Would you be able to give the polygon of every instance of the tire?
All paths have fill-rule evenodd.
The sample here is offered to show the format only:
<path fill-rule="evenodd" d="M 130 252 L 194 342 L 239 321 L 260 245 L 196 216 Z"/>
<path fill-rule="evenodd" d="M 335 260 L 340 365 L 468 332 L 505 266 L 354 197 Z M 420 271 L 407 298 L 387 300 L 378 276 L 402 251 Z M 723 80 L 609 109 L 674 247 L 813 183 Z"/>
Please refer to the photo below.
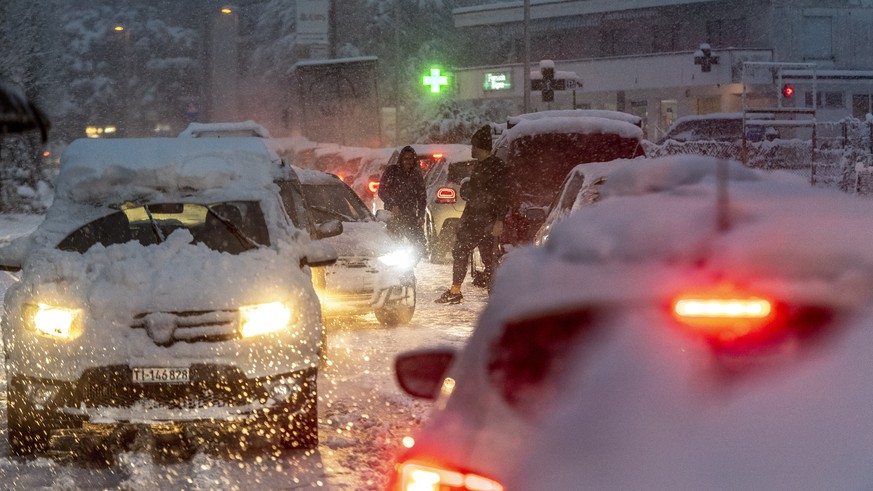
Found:
<path fill-rule="evenodd" d="M 53 425 L 50 418 L 26 400 L 23 389 L 17 383 L 10 381 L 9 385 L 7 418 L 8 438 L 11 454 L 17 456 L 29 456 L 43 453 L 48 447 L 52 431 L 57 425 Z"/>
<path fill-rule="evenodd" d="M 417 298 L 416 289 L 414 279 L 410 289 L 412 300 L 412 306 L 400 301 L 386 305 L 381 308 L 375 309 L 374 313 L 378 321 L 384 326 L 389 327 L 393 327 L 410 322 L 414 314 Z"/>
<path fill-rule="evenodd" d="M 293 411 L 289 411 L 285 419 L 280 435 L 280 444 L 284 449 L 305 450 L 312 450 L 318 448 L 318 424 L 316 374 L 307 380 L 305 390 L 299 395 L 305 400 L 304 409 L 298 417 L 293 417 Z"/>

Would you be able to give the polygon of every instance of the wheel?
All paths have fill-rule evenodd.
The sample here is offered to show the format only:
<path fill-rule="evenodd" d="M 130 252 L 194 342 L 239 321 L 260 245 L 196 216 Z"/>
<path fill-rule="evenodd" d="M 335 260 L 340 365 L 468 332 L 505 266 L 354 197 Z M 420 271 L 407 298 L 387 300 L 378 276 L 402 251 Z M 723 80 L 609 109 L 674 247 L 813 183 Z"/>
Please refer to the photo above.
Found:
<path fill-rule="evenodd" d="M 374 313 L 378 321 L 384 326 L 393 327 L 410 322 L 414 314 L 416 302 L 416 289 L 414 279 L 413 284 L 408 287 L 404 287 L 407 289 L 408 297 L 397 300 L 381 308 L 375 309 Z"/>
<path fill-rule="evenodd" d="M 296 413 L 298 417 L 294 417 L 295 412 L 289 409 L 280 434 L 280 445 L 286 449 L 298 449 L 309 450 L 316 449 L 318 445 L 318 424 L 317 401 L 317 390 L 316 386 L 317 374 L 314 374 L 307 378 L 304 389 L 297 397 L 303 398 L 303 411 Z"/>
<path fill-rule="evenodd" d="M 7 417 L 8 439 L 12 455 L 27 456 L 44 452 L 48 446 L 52 430 L 56 429 L 50 418 L 41 411 L 37 410 L 34 405 L 27 401 L 22 386 L 10 380 L 9 386 Z"/>

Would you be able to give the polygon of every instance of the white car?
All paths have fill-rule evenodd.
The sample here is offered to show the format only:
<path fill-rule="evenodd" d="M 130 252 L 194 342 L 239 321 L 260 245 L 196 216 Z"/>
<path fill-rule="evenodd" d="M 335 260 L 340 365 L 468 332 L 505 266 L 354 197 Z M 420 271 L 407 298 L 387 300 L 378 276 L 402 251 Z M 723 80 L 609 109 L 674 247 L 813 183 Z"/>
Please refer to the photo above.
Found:
<path fill-rule="evenodd" d="M 451 253 L 460 219 L 465 207 L 465 200 L 460 194 L 461 181 L 470 177 L 473 167 L 477 161 L 473 160 L 448 161 L 442 158 L 432 164 L 424 177 L 427 197 L 425 228 L 425 235 L 427 239 L 428 255 L 431 262 L 438 263 L 451 261 Z"/>
<path fill-rule="evenodd" d="M 553 226 L 574 212 L 584 207 L 591 206 L 603 198 L 602 188 L 611 172 L 626 165 L 642 165 L 643 159 L 620 159 L 608 162 L 580 164 L 573 168 L 565 179 L 558 193 L 545 212 L 546 218 L 536 234 L 534 240 L 535 245 L 543 245 L 548 238 L 549 232 Z"/>
<path fill-rule="evenodd" d="M 331 264 L 337 257 L 330 245 L 311 240 L 309 231 L 297 229 L 284 211 L 276 182 L 294 177 L 260 138 L 77 139 L 65 149 L 53 201 L 44 220 L 31 235 L 17 239 L 0 251 L 0 263 L 5 269 L 20 270 L 20 280 L 7 290 L 2 324 L 9 395 L 8 434 L 11 450 L 16 455 L 40 453 L 56 444 L 77 447 L 94 438 L 125 439 L 133 430 L 163 431 L 169 426 L 180 440 L 193 444 L 214 438 L 216 431 L 229 432 L 250 446 L 262 444 L 312 448 L 318 444 L 316 382 L 323 337 L 320 306 L 307 268 Z"/>
<path fill-rule="evenodd" d="M 338 258 L 335 264 L 315 270 L 314 281 L 321 300 L 323 313 L 327 319 L 374 313 L 382 325 L 393 326 L 408 323 L 414 314 L 416 302 L 415 256 L 411 250 L 390 237 L 384 223 L 377 221 L 357 194 L 335 175 L 313 170 L 297 169 L 310 218 L 318 226 L 334 220 L 342 221 L 342 234 L 324 239 L 337 250 Z"/>
<path fill-rule="evenodd" d="M 873 484 L 868 464 L 873 460 L 873 415 L 868 411 L 871 389 L 868 365 L 873 353 L 870 325 L 873 296 L 873 250 L 869 246 L 873 204 L 832 190 L 817 189 L 792 176 L 751 170 L 738 163 L 693 156 L 659 158 L 611 175 L 603 187 L 613 189 L 596 206 L 580 209 L 556 225 L 544 247 L 520 248 L 507 256 L 496 274 L 493 293 L 466 347 L 460 352 L 435 348 L 401 355 L 395 363 L 399 382 L 409 394 L 437 398 L 433 410 L 397 463 L 394 489 L 496 490 L 509 489 L 867 489 Z"/>

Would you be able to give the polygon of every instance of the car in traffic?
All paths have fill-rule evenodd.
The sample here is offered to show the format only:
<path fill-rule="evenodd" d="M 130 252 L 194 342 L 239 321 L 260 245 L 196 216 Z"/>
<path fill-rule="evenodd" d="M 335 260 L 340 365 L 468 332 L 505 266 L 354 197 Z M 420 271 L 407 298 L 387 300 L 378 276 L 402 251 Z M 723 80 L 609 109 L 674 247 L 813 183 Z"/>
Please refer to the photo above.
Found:
<path fill-rule="evenodd" d="M 645 155 L 641 145 L 643 129 L 629 122 L 611 118 L 587 116 L 553 116 L 534 119 L 521 118 L 510 128 L 505 129 L 495 142 L 495 154 L 506 162 L 510 183 L 510 204 L 508 214 L 504 220 L 504 231 L 500 241 L 507 250 L 517 246 L 532 243 L 536 233 L 545 219 L 545 211 L 559 190 L 562 182 L 573 167 L 581 163 L 604 162 L 622 158 L 635 158 Z"/>
<path fill-rule="evenodd" d="M 443 158 L 433 163 L 424 176 L 427 197 L 426 202 L 425 233 L 427 241 L 427 254 L 431 263 L 443 263 L 451 260 L 451 252 L 460 218 L 465 206 L 465 201 L 460 192 L 462 182 L 471 176 L 472 169 L 477 160 L 449 161 Z"/>
<path fill-rule="evenodd" d="M 760 113 L 725 112 L 700 115 L 691 115 L 680 117 L 672 123 L 658 143 L 660 146 L 670 140 L 681 142 L 690 142 L 713 141 L 718 142 L 739 143 L 743 140 L 744 134 L 747 141 L 752 142 L 770 141 L 780 138 L 780 132 L 778 128 L 772 125 L 767 125 L 765 121 L 774 119 L 774 114 Z"/>
<path fill-rule="evenodd" d="M 614 192 L 594 206 L 578 210 L 556 224 L 544 246 L 519 249 L 503 258 L 488 304 L 463 350 L 427 346 L 398 356 L 395 365 L 399 385 L 410 395 L 436 400 L 421 428 L 404 440 L 407 448 L 397 461 L 392 489 L 498 490 L 509 489 L 800 489 L 867 488 L 871 483 L 868 463 L 873 459 L 873 416 L 867 415 L 869 378 L 863 367 L 871 356 L 870 332 L 873 256 L 866 241 L 873 222 L 869 202 L 832 190 L 814 188 L 793 175 L 749 169 L 736 162 L 692 155 L 657 158 L 606 181 Z"/>
<path fill-rule="evenodd" d="M 184 447 L 213 440 L 218 433 L 231 435 L 248 446 L 268 445 L 292 448 L 313 448 L 318 444 L 317 379 L 323 336 L 320 307 L 308 268 L 330 265 L 337 255 L 329 244 L 310 239 L 309 231 L 295 227 L 283 208 L 277 183 L 293 179 L 292 171 L 258 138 L 151 138 L 143 139 L 82 139 L 73 141 L 64 152 L 51 207 L 36 230 L 0 248 L 0 266 L 20 273 L 18 282 L 7 288 L 2 326 L 9 403 L 7 434 L 14 455 L 38 454 L 56 446 L 84 449 L 97 440 L 128 444 L 142 431 L 159 433 Z"/>
<path fill-rule="evenodd" d="M 604 185 L 608 180 L 610 174 L 628 166 L 645 165 L 646 159 L 619 159 L 613 161 L 597 163 L 580 164 L 573 168 L 565 179 L 558 194 L 546 210 L 546 217 L 543 223 L 535 235 L 534 243 L 539 246 L 543 245 L 547 240 L 552 227 L 572 213 L 584 207 L 592 206 L 604 197 Z"/>
<path fill-rule="evenodd" d="M 315 170 L 296 169 L 310 218 L 317 227 L 338 219 L 342 224 L 342 234 L 323 239 L 335 248 L 339 257 L 333 265 L 313 269 L 313 280 L 321 302 L 323 315 L 327 319 L 341 319 L 357 315 L 374 314 L 381 324 L 391 326 L 408 323 L 412 319 L 416 305 L 415 255 L 410 248 L 390 237 L 383 222 L 377 221 L 354 191 L 335 175 Z"/>

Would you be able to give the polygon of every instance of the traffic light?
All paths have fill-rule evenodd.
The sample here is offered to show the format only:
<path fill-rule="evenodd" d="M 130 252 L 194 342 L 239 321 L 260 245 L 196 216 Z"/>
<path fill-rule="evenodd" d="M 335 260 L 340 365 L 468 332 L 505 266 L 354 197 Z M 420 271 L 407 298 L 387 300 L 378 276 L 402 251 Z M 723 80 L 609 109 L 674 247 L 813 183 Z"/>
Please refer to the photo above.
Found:
<path fill-rule="evenodd" d="M 790 98 L 794 95 L 795 91 L 795 90 L 792 85 L 788 84 L 784 84 L 782 87 L 782 94 L 784 98 Z"/>

